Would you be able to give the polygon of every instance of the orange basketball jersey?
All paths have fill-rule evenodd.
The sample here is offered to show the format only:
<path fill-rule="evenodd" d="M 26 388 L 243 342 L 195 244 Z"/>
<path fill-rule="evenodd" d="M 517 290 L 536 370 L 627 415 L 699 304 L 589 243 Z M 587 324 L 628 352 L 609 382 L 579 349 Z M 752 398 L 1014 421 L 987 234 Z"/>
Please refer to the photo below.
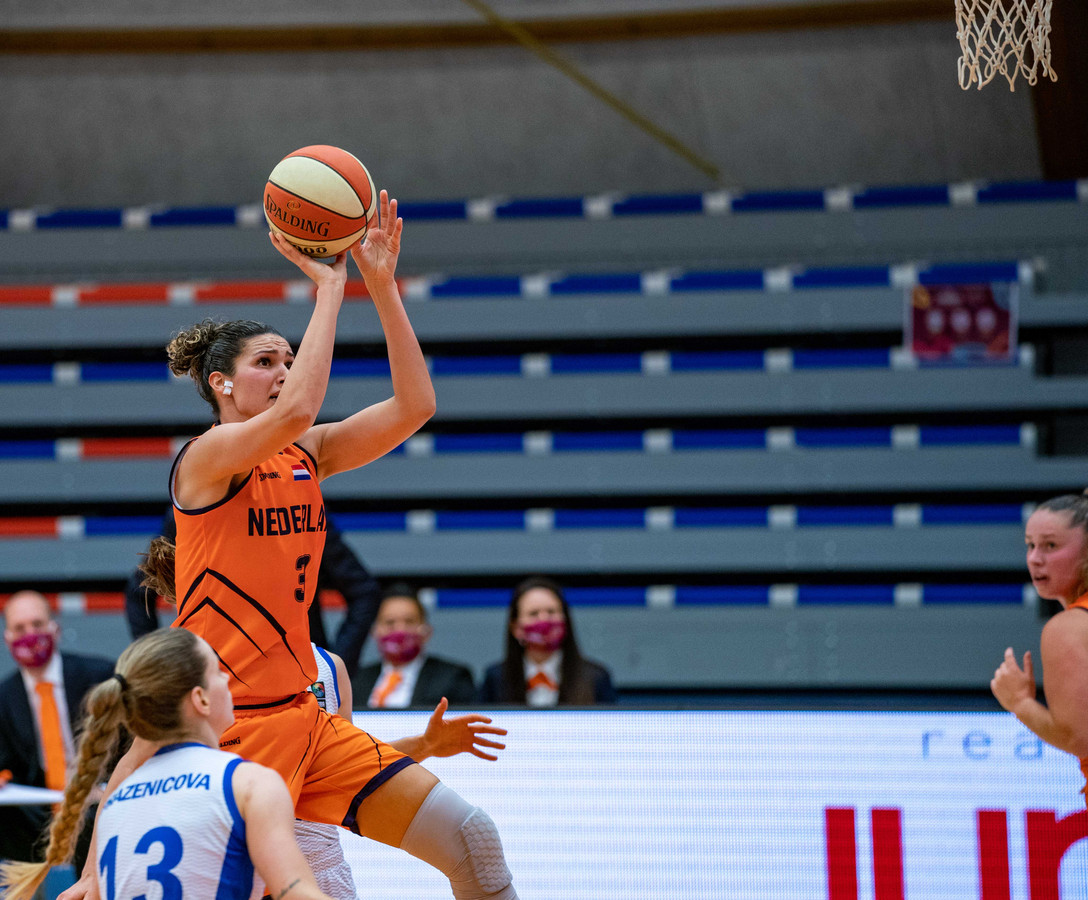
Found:
<path fill-rule="evenodd" d="M 173 500 L 177 528 L 175 575 L 178 612 L 174 627 L 185 627 L 208 641 L 231 678 L 231 689 L 236 705 L 258 705 L 278 701 L 307 689 L 318 676 L 309 634 L 308 609 L 314 598 L 326 531 L 325 512 L 313 457 L 297 445 L 291 445 L 253 469 L 242 483 L 220 502 L 197 510 L 181 510 Z M 176 457 L 170 479 L 172 500 L 175 474 L 189 443 Z"/>

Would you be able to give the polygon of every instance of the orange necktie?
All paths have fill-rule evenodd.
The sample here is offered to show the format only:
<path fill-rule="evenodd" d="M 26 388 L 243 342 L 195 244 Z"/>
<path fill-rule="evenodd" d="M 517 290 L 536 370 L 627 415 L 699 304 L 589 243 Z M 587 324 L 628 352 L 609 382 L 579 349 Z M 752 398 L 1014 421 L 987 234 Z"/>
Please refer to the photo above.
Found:
<path fill-rule="evenodd" d="M 558 686 L 545 672 L 541 671 L 532 676 L 528 682 L 528 689 L 532 690 L 538 687 L 546 687 L 552 690 L 556 690 Z"/>
<path fill-rule="evenodd" d="M 374 706 L 379 708 L 384 706 L 387 698 L 401 683 L 403 678 L 400 672 L 392 668 L 374 694 Z"/>
<path fill-rule="evenodd" d="M 40 737 L 45 766 L 46 787 L 53 790 L 63 790 L 66 783 L 66 772 L 65 747 L 62 732 L 59 712 L 54 695 L 52 682 L 39 681 L 35 687 L 40 703 Z"/>

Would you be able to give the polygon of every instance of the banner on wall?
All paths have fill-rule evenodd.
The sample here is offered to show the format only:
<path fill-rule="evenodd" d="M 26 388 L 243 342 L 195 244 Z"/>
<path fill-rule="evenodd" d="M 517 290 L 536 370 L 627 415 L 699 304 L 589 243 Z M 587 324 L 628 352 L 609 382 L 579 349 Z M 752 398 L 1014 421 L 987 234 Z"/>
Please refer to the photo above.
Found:
<path fill-rule="evenodd" d="M 510 732 L 497 763 L 466 756 L 426 761 L 426 766 L 470 802 L 484 808 L 497 823 L 520 897 L 554 900 L 978 900 L 1084 900 L 1088 897 L 1088 819 L 1077 760 L 1039 741 L 1010 715 L 1000 713 L 653 711 L 499 711 L 490 715 Z M 394 849 L 347 834 L 342 841 L 361 896 L 369 899 L 449 898 L 449 883 L 430 867 Z M 423 732 L 426 713 L 355 713 L 356 723 L 384 739 Z"/>
<path fill-rule="evenodd" d="M 905 344 L 920 362 L 976 364 L 1014 361 L 1017 351 L 1019 285 L 1014 282 L 970 285 L 917 285 L 906 291 Z"/>

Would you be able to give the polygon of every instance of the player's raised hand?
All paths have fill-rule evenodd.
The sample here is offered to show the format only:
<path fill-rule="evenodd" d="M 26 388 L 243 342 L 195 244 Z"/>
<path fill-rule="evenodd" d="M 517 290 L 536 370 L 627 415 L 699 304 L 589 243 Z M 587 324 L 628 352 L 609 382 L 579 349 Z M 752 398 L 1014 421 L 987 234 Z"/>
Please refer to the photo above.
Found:
<path fill-rule="evenodd" d="M 997 668 L 991 681 L 991 690 L 1004 709 L 1014 711 L 1016 706 L 1026 699 L 1034 699 L 1036 695 L 1036 686 L 1032 660 L 1030 651 L 1025 651 L 1023 669 L 1018 663 L 1012 648 L 1008 647 L 1001 665 Z"/>

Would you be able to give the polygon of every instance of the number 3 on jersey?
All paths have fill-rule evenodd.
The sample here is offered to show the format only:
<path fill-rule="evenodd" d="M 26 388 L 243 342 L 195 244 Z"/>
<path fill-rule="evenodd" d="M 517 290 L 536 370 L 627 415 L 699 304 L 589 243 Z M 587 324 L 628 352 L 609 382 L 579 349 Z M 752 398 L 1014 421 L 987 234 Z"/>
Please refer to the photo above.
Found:
<path fill-rule="evenodd" d="M 148 855 L 154 845 L 162 845 L 161 860 L 146 866 L 146 880 L 158 882 L 162 887 L 162 900 L 182 900 L 182 887 L 180 881 L 173 871 L 181 861 L 183 853 L 182 837 L 174 829 L 167 826 L 158 826 L 147 831 L 136 844 L 134 854 Z M 118 836 L 114 835 L 108 842 L 99 859 L 99 886 L 104 887 L 105 900 L 148 900 L 144 893 L 131 898 L 117 898 L 116 893 L 116 879 L 118 844 Z"/>

